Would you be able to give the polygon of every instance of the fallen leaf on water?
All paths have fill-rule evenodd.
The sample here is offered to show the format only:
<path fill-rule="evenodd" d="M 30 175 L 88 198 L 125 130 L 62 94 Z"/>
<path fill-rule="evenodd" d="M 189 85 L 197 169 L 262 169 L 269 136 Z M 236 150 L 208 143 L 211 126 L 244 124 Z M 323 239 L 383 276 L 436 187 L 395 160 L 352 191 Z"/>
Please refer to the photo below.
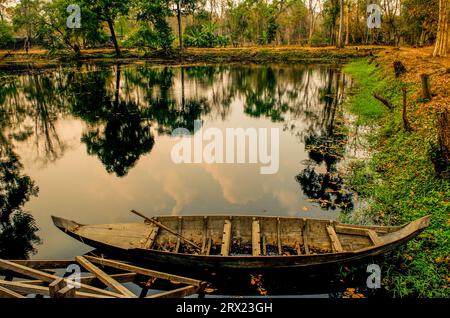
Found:
<path fill-rule="evenodd" d="M 205 288 L 204 291 L 206 293 L 212 293 L 216 291 L 218 289 L 210 288 Z"/>
<path fill-rule="evenodd" d="M 301 209 L 306 212 L 306 211 L 310 210 L 305 206 Z"/>

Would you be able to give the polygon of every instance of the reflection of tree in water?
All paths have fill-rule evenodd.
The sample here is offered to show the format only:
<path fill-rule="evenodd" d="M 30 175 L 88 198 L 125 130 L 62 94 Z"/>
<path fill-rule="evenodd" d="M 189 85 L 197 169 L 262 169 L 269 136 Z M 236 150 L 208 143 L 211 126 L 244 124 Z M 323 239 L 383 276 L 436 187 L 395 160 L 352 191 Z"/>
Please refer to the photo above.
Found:
<path fill-rule="evenodd" d="M 23 210 L 22 206 L 29 200 L 31 196 L 37 196 L 38 190 L 33 181 L 27 176 L 21 174 L 22 165 L 17 156 L 11 149 L 4 150 L 3 147 L 0 151 L 0 249 L 0 258 L 13 259 L 20 259 L 27 258 L 35 251 L 34 244 L 40 243 L 40 238 L 36 235 L 37 229 L 33 216 L 29 213 Z"/>
<path fill-rule="evenodd" d="M 154 138 L 147 123 L 143 123 L 139 115 L 122 113 L 121 115 L 117 115 L 107 120 L 103 130 L 98 128 L 84 133 L 81 139 L 87 146 L 87 150 L 90 155 L 97 155 L 109 173 L 113 172 L 120 177 L 125 176 L 138 160 L 140 156 L 151 151 L 154 144 Z M 126 109 L 127 105 L 120 104 Z"/>
<path fill-rule="evenodd" d="M 55 74 L 34 74 L 19 77 L 13 82 L 4 83 L 0 88 L 0 103 L 2 106 L 0 117 L 2 118 L 3 126 L 7 127 L 9 138 L 18 142 L 24 142 L 34 135 L 34 147 L 36 151 L 38 159 L 44 163 L 48 161 L 52 162 L 62 156 L 65 150 L 65 146 L 60 140 L 55 128 L 55 123 L 60 115 L 65 113 L 66 105 L 61 88 L 63 84 L 57 80 Z"/>
<path fill-rule="evenodd" d="M 114 173 L 120 177 L 125 176 L 143 154 L 150 152 L 154 144 L 154 138 L 150 128 L 150 124 L 144 120 L 138 107 L 134 102 L 120 101 L 120 92 L 121 74 L 120 65 L 116 65 L 116 71 L 114 97 L 106 90 L 109 71 L 88 73 L 84 78 L 79 78 L 73 83 L 72 88 L 75 93 L 72 107 L 73 113 L 91 124 L 87 132 L 83 133 L 81 140 L 87 147 L 87 152 L 91 155 L 97 155 L 105 167 L 108 173 Z M 89 92 L 90 96 L 86 97 L 85 92 Z"/>
<path fill-rule="evenodd" d="M 308 152 L 309 160 L 304 170 L 295 177 L 305 195 L 314 201 L 320 203 L 321 207 L 335 209 L 338 207 L 344 209 L 353 209 L 352 193 L 346 189 L 336 167 L 338 163 L 343 157 L 345 150 L 347 139 L 342 112 L 338 109 L 340 104 L 339 87 L 339 74 L 334 75 L 336 80 L 334 87 L 332 86 L 334 74 L 330 71 L 327 88 L 322 91 L 321 100 L 323 101 L 322 128 L 319 133 L 312 129 L 307 132 L 304 137 L 305 147 Z M 317 171 L 322 164 L 325 165 L 326 172 L 322 173 Z"/>

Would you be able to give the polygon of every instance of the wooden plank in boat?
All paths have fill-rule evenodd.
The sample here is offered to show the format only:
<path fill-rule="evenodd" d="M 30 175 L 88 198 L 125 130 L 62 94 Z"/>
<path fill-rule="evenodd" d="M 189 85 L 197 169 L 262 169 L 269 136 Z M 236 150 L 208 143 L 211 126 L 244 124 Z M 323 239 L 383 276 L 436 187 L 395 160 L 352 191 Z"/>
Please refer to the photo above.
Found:
<path fill-rule="evenodd" d="M 24 296 L 14 291 L 8 289 L 4 287 L 0 286 L 0 298 L 25 298 Z"/>
<path fill-rule="evenodd" d="M 282 254 L 282 250 L 281 235 L 281 225 L 280 218 L 277 218 L 277 240 L 278 254 L 280 255 Z"/>
<path fill-rule="evenodd" d="M 305 250 L 305 254 L 308 255 L 310 254 L 309 247 L 309 241 L 308 237 L 309 233 L 309 227 L 306 219 L 303 219 L 303 228 L 302 230 L 303 242 Z"/>
<path fill-rule="evenodd" d="M 115 268 L 123 270 L 132 272 L 146 276 L 154 277 L 167 280 L 171 280 L 186 284 L 197 286 L 201 286 L 205 283 L 202 281 L 171 274 L 161 272 L 140 267 L 123 263 L 121 262 L 100 258 L 89 256 L 85 256 L 85 258 L 94 263 Z"/>
<path fill-rule="evenodd" d="M 333 250 L 333 251 L 338 252 L 343 252 L 343 249 L 335 231 L 333 227 L 334 226 L 329 225 L 328 224 L 326 228 L 330 238 Z"/>
<path fill-rule="evenodd" d="M 335 229 L 337 233 L 344 234 L 356 235 L 367 236 L 367 230 L 371 230 L 377 233 L 378 232 L 383 233 L 387 233 L 389 232 L 385 229 L 370 229 L 348 225 L 347 225 L 340 224 L 335 226 Z"/>
<path fill-rule="evenodd" d="M 143 247 L 142 246 L 153 230 L 154 226 L 146 223 L 130 223 L 126 224 L 111 224 L 95 225 L 81 226 L 74 232 L 79 235 L 96 241 L 106 242 L 104 243 L 126 249 L 131 248 Z"/>
<path fill-rule="evenodd" d="M 178 234 L 181 235 L 182 235 L 182 218 L 180 215 L 178 218 Z M 181 238 L 179 237 L 177 237 L 177 241 L 175 249 L 175 253 L 178 253 L 181 243 Z"/>
<path fill-rule="evenodd" d="M 252 255 L 255 256 L 259 256 L 261 255 L 261 251 L 260 226 L 260 221 L 255 218 L 254 217 L 252 224 Z"/>
<path fill-rule="evenodd" d="M 375 231 L 370 229 L 366 231 L 368 232 L 367 233 L 374 245 L 379 246 L 377 245 L 382 245 L 383 243 Z"/>
<path fill-rule="evenodd" d="M 58 276 L 46 273 L 42 271 L 34 269 L 5 260 L 0 260 L 0 268 L 13 271 L 17 273 L 21 274 L 50 283 L 59 278 Z M 113 297 L 122 297 L 122 295 L 90 286 L 85 284 L 80 284 L 80 291 L 84 291 L 88 292 L 97 293 Z"/>
<path fill-rule="evenodd" d="M 191 285 L 183 287 L 177 289 L 160 293 L 151 295 L 145 298 L 180 298 L 192 295 L 197 293 L 199 289 L 199 287 Z"/>
<path fill-rule="evenodd" d="M 128 297 L 132 298 L 136 298 L 137 296 L 120 283 L 93 264 L 84 257 L 82 256 L 78 256 L 74 258 L 81 266 L 88 270 L 102 282 L 107 286 L 116 292 Z"/>
<path fill-rule="evenodd" d="M 229 220 L 225 220 L 224 222 L 224 226 L 222 239 L 221 254 L 223 256 L 229 256 L 230 247 L 231 241 L 231 221 Z"/>
<path fill-rule="evenodd" d="M 152 228 L 152 231 L 148 237 L 146 242 L 145 243 L 143 247 L 145 249 L 151 249 L 155 241 L 160 229 L 158 226 L 154 225 Z"/>
<path fill-rule="evenodd" d="M 209 255 L 209 251 L 208 250 L 208 254 L 206 254 L 206 249 L 208 242 L 208 217 L 206 216 L 204 216 L 203 221 L 203 228 L 202 241 L 202 245 L 201 254 L 205 255 Z"/>

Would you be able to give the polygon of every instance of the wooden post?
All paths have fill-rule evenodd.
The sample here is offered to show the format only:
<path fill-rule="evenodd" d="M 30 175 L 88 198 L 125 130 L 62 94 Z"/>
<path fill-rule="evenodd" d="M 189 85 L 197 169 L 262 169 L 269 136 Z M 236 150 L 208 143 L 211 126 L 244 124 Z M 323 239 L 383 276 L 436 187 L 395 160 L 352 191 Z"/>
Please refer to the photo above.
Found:
<path fill-rule="evenodd" d="M 407 131 L 411 131 L 411 127 L 408 120 L 407 115 L 407 94 L 406 87 L 404 86 L 402 87 L 403 103 L 402 116 L 404 128 Z"/>
<path fill-rule="evenodd" d="M 429 75 L 424 73 L 420 75 L 421 79 L 422 89 L 422 98 L 427 101 L 429 101 L 432 99 L 430 90 Z"/>

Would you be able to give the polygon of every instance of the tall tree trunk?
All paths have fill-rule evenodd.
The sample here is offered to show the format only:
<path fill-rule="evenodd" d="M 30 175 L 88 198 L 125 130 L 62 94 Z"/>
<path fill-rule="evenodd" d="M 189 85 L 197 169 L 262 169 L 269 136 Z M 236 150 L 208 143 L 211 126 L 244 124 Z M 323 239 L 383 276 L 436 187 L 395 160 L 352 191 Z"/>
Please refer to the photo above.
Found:
<path fill-rule="evenodd" d="M 448 43 L 449 37 L 449 12 L 450 7 L 449 0 L 439 0 L 439 12 L 438 29 L 436 42 L 434 51 L 432 56 L 439 56 L 443 57 L 447 56 Z"/>
<path fill-rule="evenodd" d="M 183 42 L 182 33 L 181 8 L 181 0 L 178 0 L 176 4 L 177 10 L 177 18 L 178 28 L 179 40 L 180 52 L 184 51 L 183 50 Z"/>
<path fill-rule="evenodd" d="M 345 45 L 349 45 L 350 29 L 350 3 L 346 6 L 347 10 L 346 17 L 345 16 L 346 26 L 346 30 Z"/>
<path fill-rule="evenodd" d="M 339 28 L 338 43 L 337 47 L 339 48 L 343 48 L 344 46 L 343 40 L 344 30 L 344 0 L 340 0 L 340 13 Z"/>
<path fill-rule="evenodd" d="M 113 43 L 115 48 L 116 56 L 120 56 L 120 49 L 117 40 L 114 28 L 114 24 L 112 20 L 113 19 L 108 19 L 107 21 L 110 31 Z"/>

